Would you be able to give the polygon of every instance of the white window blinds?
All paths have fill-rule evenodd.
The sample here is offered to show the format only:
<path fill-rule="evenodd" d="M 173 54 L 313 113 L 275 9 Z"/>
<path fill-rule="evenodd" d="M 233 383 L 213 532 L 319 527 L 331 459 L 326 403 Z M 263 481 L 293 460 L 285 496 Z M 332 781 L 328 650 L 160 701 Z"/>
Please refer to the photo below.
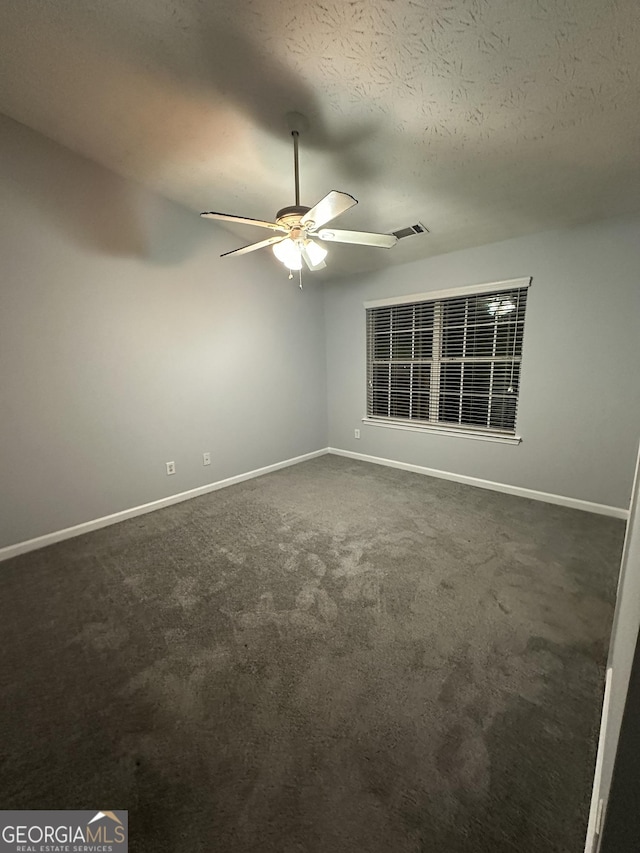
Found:
<path fill-rule="evenodd" d="M 515 435 L 525 315 L 529 280 L 523 278 L 506 287 L 497 284 L 491 292 L 484 286 L 472 293 L 468 288 L 452 296 L 450 290 L 444 298 L 423 297 L 412 302 L 370 304 L 367 308 L 367 415 L 370 419 L 409 422 L 415 426 L 432 426 Z"/>

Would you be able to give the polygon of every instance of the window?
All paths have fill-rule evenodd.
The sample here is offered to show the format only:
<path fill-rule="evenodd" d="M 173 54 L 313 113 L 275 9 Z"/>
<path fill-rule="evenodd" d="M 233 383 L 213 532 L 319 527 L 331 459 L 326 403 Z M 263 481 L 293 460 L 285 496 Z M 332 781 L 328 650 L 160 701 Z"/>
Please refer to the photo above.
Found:
<path fill-rule="evenodd" d="M 470 288 L 365 303 L 367 318 L 367 419 L 374 422 L 460 432 L 491 438 L 515 440 L 515 431 L 527 294 L 529 278 Z"/>

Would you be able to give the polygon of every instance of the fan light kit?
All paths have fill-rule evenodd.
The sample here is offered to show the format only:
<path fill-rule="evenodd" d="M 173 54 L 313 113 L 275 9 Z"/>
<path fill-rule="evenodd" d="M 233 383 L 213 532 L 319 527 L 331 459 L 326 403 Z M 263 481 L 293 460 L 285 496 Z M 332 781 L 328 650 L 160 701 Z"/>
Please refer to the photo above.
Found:
<path fill-rule="evenodd" d="M 301 271 L 304 263 L 312 271 L 324 268 L 327 249 L 317 241 L 355 244 L 380 248 L 390 248 L 397 243 L 397 235 L 357 231 L 350 231 L 322 228 L 328 223 L 357 204 L 357 200 L 347 193 L 333 190 L 311 208 L 300 205 L 298 145 L 300 128 L 306 124 L 304 117 L 294 113 L 288 115 L 294 146 L 294 166 L 295 204 L 278 211 L 274 222 L 243 217 L 211 211 L 200 213 L 202 217 L 257 226 L 279 232 L 275 236 L 222 254 L 221 257 L 245 254 L 271 245 L 274 255 L 291 271 Z"/>

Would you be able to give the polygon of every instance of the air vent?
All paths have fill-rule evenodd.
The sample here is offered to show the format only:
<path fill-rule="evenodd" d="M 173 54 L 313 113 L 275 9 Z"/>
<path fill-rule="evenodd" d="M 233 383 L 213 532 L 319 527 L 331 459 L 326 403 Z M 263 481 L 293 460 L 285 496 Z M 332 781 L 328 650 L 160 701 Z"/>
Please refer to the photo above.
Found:
<path fill-rule="evenodd" d="M 392 232 L 398 239 L 402 239 L 408 237 L 425 233 L 429 233 L 427 228 L 421 223 L 419 222 L 415 224 Z"/>

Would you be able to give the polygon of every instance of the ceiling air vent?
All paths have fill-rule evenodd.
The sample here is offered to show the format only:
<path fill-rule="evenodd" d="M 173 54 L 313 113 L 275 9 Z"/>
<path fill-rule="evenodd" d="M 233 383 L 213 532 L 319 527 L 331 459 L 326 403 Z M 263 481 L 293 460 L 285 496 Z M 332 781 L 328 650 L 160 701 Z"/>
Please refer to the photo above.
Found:
<path fill-rule="evenodd" d="M 427 228 L 422 223 L 418 222 L 416 224 L 402 228 L 392 232 L 398 239 L 402 239 L 408 237 L 425 233 L 429 233 Z"/>

